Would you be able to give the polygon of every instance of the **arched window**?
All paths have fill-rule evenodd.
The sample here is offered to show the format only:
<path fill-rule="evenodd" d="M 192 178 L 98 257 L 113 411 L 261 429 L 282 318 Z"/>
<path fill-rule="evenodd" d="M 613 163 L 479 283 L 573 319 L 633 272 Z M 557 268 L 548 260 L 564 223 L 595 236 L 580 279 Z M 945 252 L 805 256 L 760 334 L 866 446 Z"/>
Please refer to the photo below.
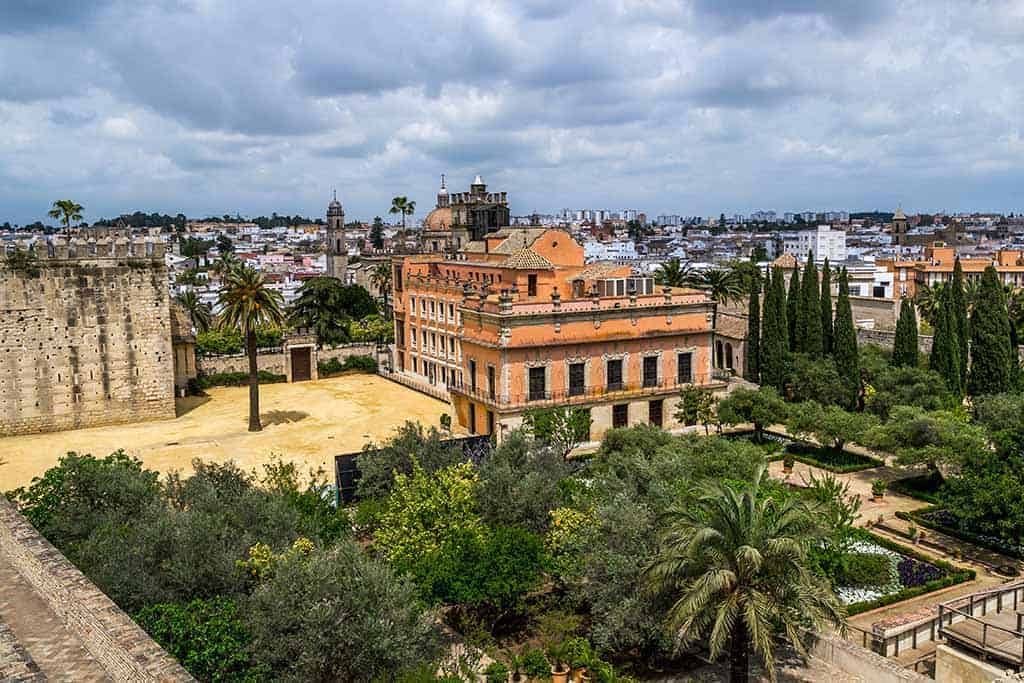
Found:
<path fill-rule="evenodd" d="M 715 358 L 715 366 L 719 368 L 723 367 L 723 346 L 721 341 L 717 341 L 715 351 L 716 351 Z"/>
<path fill-rule="evenodd" d="M 733 349 L 731 343 L 725 343 L 725 354 L 726 358 L 725 367 L 729 369 L 733 369 L 734 365 L 733 358 Z"/>

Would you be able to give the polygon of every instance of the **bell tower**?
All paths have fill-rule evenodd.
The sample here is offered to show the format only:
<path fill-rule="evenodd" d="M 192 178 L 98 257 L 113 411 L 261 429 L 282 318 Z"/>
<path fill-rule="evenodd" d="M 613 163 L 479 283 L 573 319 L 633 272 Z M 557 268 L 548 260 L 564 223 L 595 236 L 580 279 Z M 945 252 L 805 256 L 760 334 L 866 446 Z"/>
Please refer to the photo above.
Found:
<path fill-rule="evenodd" d="M 328 277 L 334 277 L 345 282 L 347 270 L 347 250 L 345 242 L 345 214 L 341 204 L 337 199 L 336 190 L 327 210 L 327 224 L 325 249 L 326 259 L 326 273 Z"/>

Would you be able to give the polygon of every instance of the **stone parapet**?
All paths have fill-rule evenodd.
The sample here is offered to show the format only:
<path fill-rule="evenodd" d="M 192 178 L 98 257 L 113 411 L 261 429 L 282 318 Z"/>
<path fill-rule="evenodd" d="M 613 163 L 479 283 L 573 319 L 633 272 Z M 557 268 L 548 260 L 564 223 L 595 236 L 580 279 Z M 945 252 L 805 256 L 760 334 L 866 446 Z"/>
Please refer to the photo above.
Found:
<path fill-rule="evenodd" d="M 18 250 L 30 252 L 39 260 L 112 259 L 130 258 L 135 259 L 164 259 L 165 245 L 162 241 L 152 238 L 131 238 L 122 237 L 78 238 L 55 237 L 50 240 L 18 240 L 4 246 L 4 250 L 8 252 Z"/>
<path fill-rule="evenodd" d="M 77 636 L 87 650 L 115 681 L 176 683 L 196 680 L 169 655 L 115 604 L 44 538 L 31 525 L 6 499 L 0 496 L 0 553 L 32 587 L 70 632 Z"/>

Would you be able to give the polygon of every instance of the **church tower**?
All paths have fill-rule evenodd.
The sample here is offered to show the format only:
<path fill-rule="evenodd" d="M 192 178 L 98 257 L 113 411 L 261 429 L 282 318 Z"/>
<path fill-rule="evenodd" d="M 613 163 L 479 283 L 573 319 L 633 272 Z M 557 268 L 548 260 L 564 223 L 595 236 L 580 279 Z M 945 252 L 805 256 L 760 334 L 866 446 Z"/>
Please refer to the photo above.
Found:
<path fill-rule="evenodd" d="M 898 246 L 906 246 L 907 242 L 907 238 L 908 220 L 902 208 L 898 207 L 894 213 L 893 222 L 893 228 L 892 233 L 895 239 L 894 240 Z"/>
<path fill-rule="evenodd" d="M 328 207 L 327 214 L 326 247 L 326 273 L 328 277 L 333 277 L 345 282 L 347 269 L 347 250 L 345 242 L 345 217 L 343 208 L 336 195 L 336 191 Z"/>

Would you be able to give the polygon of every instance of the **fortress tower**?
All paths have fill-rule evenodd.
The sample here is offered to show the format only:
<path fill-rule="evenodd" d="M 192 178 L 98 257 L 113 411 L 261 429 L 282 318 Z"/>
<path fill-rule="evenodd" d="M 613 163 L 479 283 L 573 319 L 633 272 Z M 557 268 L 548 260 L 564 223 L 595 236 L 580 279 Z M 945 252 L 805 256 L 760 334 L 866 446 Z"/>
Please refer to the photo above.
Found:
<path fill-rule="evenodd" d="M 53 431 L 175 417 L 174 380 L 167 271 L 161 242 L 122 239 L 64 239 L 20 245 L 15 255 L 0 259 L 0 436 Z"/>

